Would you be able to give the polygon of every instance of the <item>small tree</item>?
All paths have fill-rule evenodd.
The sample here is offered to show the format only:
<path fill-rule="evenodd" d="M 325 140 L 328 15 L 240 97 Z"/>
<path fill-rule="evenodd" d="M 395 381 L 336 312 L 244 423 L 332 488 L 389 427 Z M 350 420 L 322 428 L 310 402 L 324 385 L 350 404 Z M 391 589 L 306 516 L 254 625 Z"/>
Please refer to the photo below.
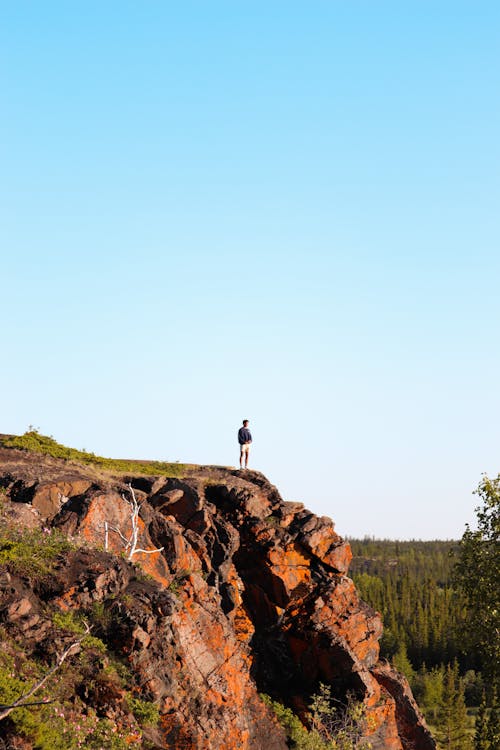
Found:
<path fill-rule="evenodd" d="M 364 704 L 356 699 L 351 693 L 347 693 L 347 700 L 345 704 L 332 698 L 330 686 L 320 683 L 319 692 L 313 696 L 310 706 L 311 715 L 312 732 L 317 734 L 323 742 L 325 750 L 355 750 L 363 746 L 367 747 L 363 740 L 363 735 L 366 728 L 366 712 Z"/>
<path fill-rule="evenodd" d="M 500 707 L 496 700 L 495 700 L 489 716 L 488 725 L 486 734 L 488 743 L 488 750 L 495 750 L 500 747 Z"/>
<path fill-rule="evenodd" d="M 488 738 L 488 720 L 486 700 L 485 694 L 483 693 L 482 701 L 479 707 L 478 713 L 476 718 L 474 740 L 474 750 L 489 750 L 490 746 Z"/>
<path fill-rule="evenodd" d="M 412 688 L 414 687 L 415 679 L 415 671 L 408 657 L 406 643 L 402 641 L 397 651 L 392 658 L 392 662 L 396 669 L 402 673 L 406 677 Z"/>
<path fill-rule="evenodd" d="M 455 580 L 465 595 L 468 613 L 468 638 L 481 654 L 484 672 L 488 676 L 492 690 L 498 689 L 500 673 L 500 588 L 498 584 L 500 577 L 500 474 L 495 480 L 484 476 L 476 492 L 482 500 L 482 504 L 476 508 L 477 522 L 477 530 L 473 531 L 468 524 L 459 546 L 459 559 L 455 567 Z"/>
<path fill-rule="evenodd" d="M 328 685 L 320 684 L 319 690 L 312 698 L 310 705 L 309 728 L 306 728 L 299 718 L 288 708 L 279 703 L 272 700 L 269 696 L 261 695 L 265 703 L 272 708 L 278 720 L 285 731 L 290 746 L 296 750 L 368 750 L 371 746 L 364 736 L 367 728 L 364 704 L 348 694 L 346 704 L 334 700 L 331 695 L 331 689 Z"/>
<path fill-rule="evenodd" d="M 427 719 L 433 723 L 435 722 L 439 713 L 443 698 L 444 678 L 444 668 L 440 666 L 424 672 L 422 679 L 422 695 L 421 702 Z"/>
<path fill-rule="evenodd" d="M 438 720 L 438 739 L 441 746 L 447 750 L 470 750 L 471 746 L 470 737 L 468 731 L 468 720 L 464 696 L 463 682 L 458 675 L 458 665 L 456 661 L 452 665 L 448 665 L 444 676 L 443 697 Z"/>

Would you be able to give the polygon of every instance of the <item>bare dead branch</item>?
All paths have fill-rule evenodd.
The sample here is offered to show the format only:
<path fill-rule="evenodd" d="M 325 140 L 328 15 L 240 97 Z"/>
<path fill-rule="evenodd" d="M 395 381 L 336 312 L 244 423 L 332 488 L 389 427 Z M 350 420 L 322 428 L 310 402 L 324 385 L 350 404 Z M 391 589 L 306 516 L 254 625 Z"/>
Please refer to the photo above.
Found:
<path fill-rule="evenodd" d="M 42 705 L 47 705 L 52 703 L 55 701 L 52 699 L 45 699 L 43 700 L 30 702 L 26 703 L 22 703 L 22 705 L 16 707 L 18 708 L 22 707 L 22 708 L 35 706 Z M 10 707 L 4 704 L 0 704 L 0 710 L 7 708 Z M 12 710 L 15 706 L 12 706 Z M 0 719 L 4 717 L 0 717 Z"/>
<path fill-rule="evenodd" d="M 146 550 L 138 548 L 134 550 L 134 554 L 137 553 L 151 554 L 163 551 L 165 547 L 160 547 L 162 548 L 158 548 L 151 550 Z"/>
<path fill-rule="evenodd" d="M 116 527 L 111 525 L 106 522 L 107 528 L 108 530 L 113 531 L 119 535 L 123 543 L 126 545 L 125 548 L 127 550 L 130 545 L 130 540 L 125 537 L 122 533 L 119 528 Z"/>
<path fill-rule="evenodd" d="M 122 497 L 129 507 L 130 511 L 131 533 L 128 539 L 119 528 L 110 524 L 106 520 L 105 525 L 105 549 L 108 550 L 108 535 L 109 531 L 115 532 L 120 538 L 124 546 L 124 550 L 129 552 L 127 558 L 130 561 L 136 553 L 152 554 L 163 551 L 164 547 L 148 550 L 142 549 L 137 547 L 140 528 L 139 523 L 139 515 L 142 504 L 138 502 L 132 485 L 129 482 L 128 486 L 130 493 L 130 499 L 123 494 Z"/>

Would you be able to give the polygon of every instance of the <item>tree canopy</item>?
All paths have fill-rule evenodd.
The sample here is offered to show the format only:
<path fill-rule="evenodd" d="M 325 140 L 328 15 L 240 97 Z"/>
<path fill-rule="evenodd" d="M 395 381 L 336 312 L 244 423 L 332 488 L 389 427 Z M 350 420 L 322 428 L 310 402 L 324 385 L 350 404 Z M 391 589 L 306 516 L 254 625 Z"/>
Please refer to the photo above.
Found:
<path fill-rule="evenodd" d="M 464 593 L 467 611 L 466 628 L 469 640 L 477 649 L 481 657 L 483 672 L 489 676 L 491 686 L 498 691 L 500 671 L 500 475 L 493 479 L 484 476 L 478 488 L 477 493 L 483 503 L 476 508 L 477 529 L 473 530 L 467 525 L 459 546 L 455 575 L 456 581 Z"/>

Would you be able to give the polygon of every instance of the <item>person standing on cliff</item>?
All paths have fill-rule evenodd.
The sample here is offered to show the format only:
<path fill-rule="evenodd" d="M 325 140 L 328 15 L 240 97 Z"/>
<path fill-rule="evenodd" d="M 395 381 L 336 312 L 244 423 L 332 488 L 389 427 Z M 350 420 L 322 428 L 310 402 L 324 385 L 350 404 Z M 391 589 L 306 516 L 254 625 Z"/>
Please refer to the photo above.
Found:
<path fill-rule="evenodd" d="M 248 460 L 250 445 L 252 442 L 252 437 L 249 429 L 248 428 L 249 420 L 245 419 L 243 422 L 243 426 L 239 429 L 238 434 L 238 440 L 240 447 L 240 469 L 248 468 Z"/>

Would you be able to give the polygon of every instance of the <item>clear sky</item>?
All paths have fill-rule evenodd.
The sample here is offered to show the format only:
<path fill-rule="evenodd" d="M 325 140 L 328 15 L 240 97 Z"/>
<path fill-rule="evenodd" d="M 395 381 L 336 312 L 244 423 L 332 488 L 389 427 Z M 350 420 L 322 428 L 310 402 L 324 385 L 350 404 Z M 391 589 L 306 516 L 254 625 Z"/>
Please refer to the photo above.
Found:
<path fill-rule="evenodd" d="M 30 423 L 67 444 L 105 455 L 236 465 L 236 431 L 245 416 L 254 434 L 253 465 L 266 473 L 287 499 L 301 500 L 316 513 L 332 516 L 341 535 L 410 538 L 457 538 L 474 518 L 475 490 L 483 471 L 495 476 L 500 469 L 500 255 L 499 251 L 500 161 L 500 4 L 496 2 L 370 0 L 141 2 L 22 2 L 0 2 L 0 341 L 0 432 L 24 432 Z"/>

